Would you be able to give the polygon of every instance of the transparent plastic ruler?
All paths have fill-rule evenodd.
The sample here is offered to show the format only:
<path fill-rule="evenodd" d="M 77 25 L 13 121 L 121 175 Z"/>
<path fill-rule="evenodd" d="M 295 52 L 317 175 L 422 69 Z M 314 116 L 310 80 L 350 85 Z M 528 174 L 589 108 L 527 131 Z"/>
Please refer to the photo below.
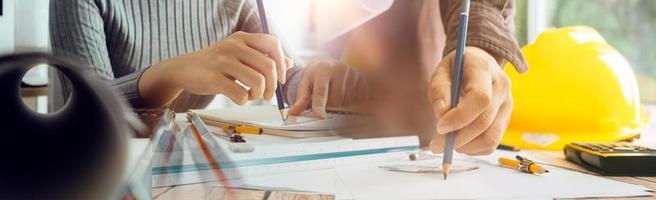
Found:
<path fill-rule="evenodd" d="M 153 182 L 155 186 L 204 182 L 217 180 L 216 170 L 220 170 L 226 179 L 242 178 L 252 176 L 258 176 L 334 168 L 340 166 L 387 161 L 406 158 L 409 152 L 418 151 L 419 141 L 416 136 L 412 136 L 366 139 L 329 141 L 298 144 L 270 145 L 256 146 L 254 152 L 248 153 L 233 153 L 226 149 L 222 142 L 207 138 L 206 143 L 213 151 L 216 163 L 208 163 L 196 145 L 197 141 L 185 135 L 187 131 L 183 135 L 188 150 L 173 152 L 178 159 L 169 160 L 169 163 L 159 163 L 155 161 L 153 167 Z"/>

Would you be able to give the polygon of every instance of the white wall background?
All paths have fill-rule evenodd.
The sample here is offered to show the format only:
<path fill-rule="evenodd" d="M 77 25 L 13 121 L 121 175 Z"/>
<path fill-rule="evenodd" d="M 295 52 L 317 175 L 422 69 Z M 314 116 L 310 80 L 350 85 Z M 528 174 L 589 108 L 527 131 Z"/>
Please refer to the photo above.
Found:
<path fill-rule="evenodd" d="M 2 0 L 3 6 L 3 16 L 0 16 L 0 54 L 7 54 L 16 52 L 33 51 L 47 51 L 49 48 L 49 35 L 48 18 L 49 0 Z M 30 83 L 38 82 L 43 83 L 47 83 L 47 66 L 37 66 L 25 76 L 31 79 Z M 36 101 L 37 103 L 36 108 L 37 112 L 43 113 L 47 112 L 47 96 L 39 96 Z"/>
<path fill-rule="evenodd" d="M 46 50 L 49 46 L 48 17 L 48 10 L 49 0 L 3 0 L 3 16 L 0 16 L 0 54 L 11 53 L 17 51 L 32 50 L 37 49 Z"/>
<path fill-rule="evenodd" d="M 3 0 L 3 16 L 0 16 L 0 54 L 5 54 L 10 53 L 14 51 L 14 15 L 15 11 L 14 0 Z"/>
<path fill-rule="evenodd" d="M 15 35 L 15 49 L 18 51 L 39 49 L 44 51 L 49 48 L 49 25 L 48 27 L 49 4 L 49 0 L 4 0 L 7 1 L 15 1 L 15 8 L 16 14 L 14 31 Z"/>

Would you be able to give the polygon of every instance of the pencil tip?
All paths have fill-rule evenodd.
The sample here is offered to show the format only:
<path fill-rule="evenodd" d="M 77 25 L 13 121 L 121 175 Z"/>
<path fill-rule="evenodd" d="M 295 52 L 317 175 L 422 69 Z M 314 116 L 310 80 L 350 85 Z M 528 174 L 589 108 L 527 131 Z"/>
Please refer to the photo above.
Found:
<path fill-rule="evenodd" d="M 281 117 L 283 121 L 283 125 L 284 123 L 286 126 L 287 122 L 287 117 L 285 116 L 284 109 L 280 109 L 282 110 L 279 110 Z"/>
<path fill-rule="evenodd" d="M 444 163 L 442 167 L 443 174 L 444 176 L 444 180 L 446 180 L 449 174 L 450 170 L 450 164 Z"/>

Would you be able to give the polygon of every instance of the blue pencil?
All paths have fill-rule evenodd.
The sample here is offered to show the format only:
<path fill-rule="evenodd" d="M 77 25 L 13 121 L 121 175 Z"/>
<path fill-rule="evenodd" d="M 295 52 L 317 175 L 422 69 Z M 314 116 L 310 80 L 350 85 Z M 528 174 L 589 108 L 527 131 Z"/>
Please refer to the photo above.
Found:
<path fill-rule="evenodd" d="M 469 13 L 470 1 L 468 0 L 463 0 L 462 11 L 460 17 L 460 22 L 456 52 L 455 65 L 453 71 L 452 85 L 451 92 L 451 107 L 452 109 L 456 107 L 459 101 L 459 96 L 463 69 L 465 50 L 467 33 L 468 25 L 468 17 Z M 449 173 L 453 157 L 454 142 L 455 138 L 456 130 L 447 134 L 444 149 L 444 153 L 442 165 L 443 173 L 445 181 Z"/>

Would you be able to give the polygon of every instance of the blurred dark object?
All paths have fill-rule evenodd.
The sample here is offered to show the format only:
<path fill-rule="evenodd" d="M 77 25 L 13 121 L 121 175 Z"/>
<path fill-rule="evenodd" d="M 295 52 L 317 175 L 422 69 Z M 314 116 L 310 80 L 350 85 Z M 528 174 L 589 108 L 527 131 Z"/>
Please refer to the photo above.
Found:
<path fill-rule="evenodd" d="M 2 138 L 0 142 L 0 151 L 3 155 L 3 163 L 0 167 L 0 199 L 108 199 L 117 198 L 123 190 L 121 186 L 125 178 L 126 142 L 129 135 L 125 103 L 103 82 L 85 71 L 81 65 L 44 53 L 25 53 L 19 54 L 0 56 L 0 89 L 3 93 L 0 98 L 0 106 L 2 117 Z M 66 104 L 60 110 L 47 114 L 41 114 L 31 111 L 22 101 L 20 95 L 21 79 L 27 71 L 37 64 L 47 64 L 59 70 L 70 79 L 72 92 Z"/>

